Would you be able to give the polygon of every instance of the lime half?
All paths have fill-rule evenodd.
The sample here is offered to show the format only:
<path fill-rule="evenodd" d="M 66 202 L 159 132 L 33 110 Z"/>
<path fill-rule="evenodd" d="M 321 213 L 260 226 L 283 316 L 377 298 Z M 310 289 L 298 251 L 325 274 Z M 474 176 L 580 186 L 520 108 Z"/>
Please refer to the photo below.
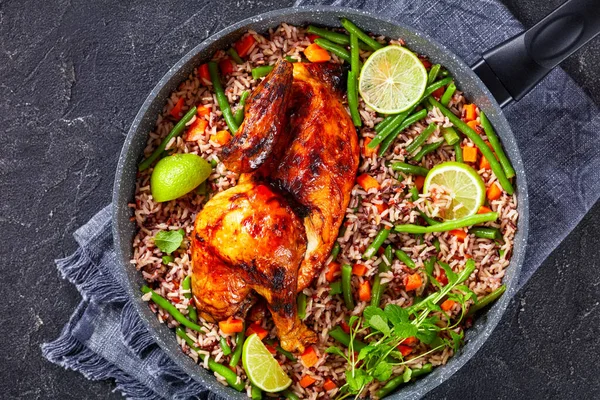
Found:
<path fill-rule="evenodd" d="M 444 187 L 449 191 L 452 198 L 451 206 L 445 212 L 444 219 L 451 220 L 476 214 L 485 201 L 485 185 L 482 179 L 473 168 L 461 163 L 455 162 L 446 162 L 436 166 L 430 170 L 425 179 L 423 189 L 426 194 L 433 183 Z"/>
<path fill-rule="evenodd" d="M 177 154 L 160 159 L 154 168 L 151 177 L 151 192 L 155 201 L 159 202 L 163 202 L 175 199 L 184 195 L 190 192 L 208 178 L 211 172 L 211 165 L 205 160 L 199 156 L 194 154 Z"/>
<path fill-rule="evenodd" d="M 415 54 L 406 48 L 394 45 L 390 45 L 374 52 L 366 61 L 361 71 L 359 82 L 359 91 L 366 104 L 379 113 L 388 114 L 399 113 L 408 109 L 420 100 L 426 88 L 428 76 L 425 67 Z"/>
<path fill-rule="evenodd" d="M 282 391 L 290 386 L 292 381 L 268 350 L 260 339 L 256 334 L 251 334 L 244 343 L 242 354 L 242 363 L 248 377 L 253 384 L 262 390 L 270 393 Z"/>

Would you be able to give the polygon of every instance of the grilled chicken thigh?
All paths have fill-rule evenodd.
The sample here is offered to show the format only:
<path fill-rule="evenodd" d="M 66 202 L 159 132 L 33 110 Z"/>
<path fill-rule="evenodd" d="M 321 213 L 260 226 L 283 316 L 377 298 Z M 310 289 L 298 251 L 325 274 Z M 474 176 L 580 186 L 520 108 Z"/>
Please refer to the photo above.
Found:
<path fill-rule="evenodd" d="M 349 201 L 358 166 L 359 151 L 356 131 L 338 93 L 342 72 L 341 66 L 327 63 L 319 64 L 288 63 L 284 61 L 276 65 L 274 70 L 253 93 L 246 108 L 246 119 L 237 135 L 223 151 L 225 166 L 242 174 L 237 186 L 214 196 L 197 216 L 192 244 L 193 294 L 200 314 L 209 321 L 223 320 L 232 315 L 244 315 L 255 299 L 254 293 L 265 298 L 277 328 L 282 347 L 289 351 L 303 351 L 306 345 L 316 342 L 316 335 L 297 318 L 296 294 L 308 286 L 322 268 L 333 247 Z"/>

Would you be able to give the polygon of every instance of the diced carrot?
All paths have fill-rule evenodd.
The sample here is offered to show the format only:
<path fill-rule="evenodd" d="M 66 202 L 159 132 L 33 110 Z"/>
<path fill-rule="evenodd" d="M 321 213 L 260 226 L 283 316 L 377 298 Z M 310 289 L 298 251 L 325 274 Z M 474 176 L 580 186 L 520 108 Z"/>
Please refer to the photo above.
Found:
<path fill-rule="evenodd" d="M 442 301 L 441 307 L 443 311 L 448 311 L 452 309 L 456 302 L 454 300 L 448 299 L 443 302 Z"/>
<path fill-rule="evenodd" d="M 198 74 L 205 85 L 207 84 L 211 84 L 211 80 L 209 71 L 208 66 L 208 64 L 202 64 L 198 69 Z"/>
<path fill-rule="evenodd" d="M 324 381 L 323 388 L 327 391 L 329 391 L 334 389 L 338 387 L 337 386 L 335 382 L 328 378 L 325 382 Z"/>
<path fill-rule="evenodd" d="M 401 342 L 402 345 L 411 346 L 415 346 L 419 341 L 420 340 L 413 336 L 412 336 L 405 339 Z"/>
<path fill-rule="evenodd" d="M 310 346 L 305 349 L 306 350 L 302 353 L 301 358 L 303 365 L 307 368 L 309 368 L 313 366 L 318 362 L 319 358 L 316 352 L 312 346 Z"/>
<path fill-rule="evenodd" d="M 436 276 L 436 280 L 443 286 L 445 286 L 447 283 L 448 285 L 448 279 L 446 274 L 444 270 L 442 269 L 440 269 L 440 271 L 438 275 Z"/>
<path fill-rule="evenodd" d="M 177 119 L 178 119 L 182 116 L 180 115 L 183 107 L 184 102 L 184 98 L 182 97 L 180 98 L 179 98 L 177 102 L 171 110 L 170 113 L 171 116 Z"/>
<path fill-rule="evenodd" d="M 320 62 L 326 62 L 330 60 L 330 54 L 326 50 L 322 48 L 318 45 L 313 43 L 307 47 L 304 51 L 306 58 L 311 62 L 317 63 Z"/>
<path fill-rule="evenodd" d="M 478 211 L 478 212 L 476 213 L 481 214 L 492 212 L 493 211 L 489 208 L 485 206 L 481 206 Z"/>
<path fill-rule="evenodd" d="M 490 201 L 499 199 L 501 197 L 502 191 L 495 182 L 487 189 L 487 197 Z"/>
<path fill-rule="evenodd" d="M 422 280 L 421 276 L 417 273 L 410 275 L 406 278 L 405 289 L 406 291 L 410 291 L 415 290 L 421 287 L 422 285 Z"/>
<path fill-rule="evenodd" d="M 472 120 L 467 122 L 467 125 L 472 128 L 475 132 L 479 134 L 480 132 L 479 128 L 479 124 L 476 120 Z"/>
<path fill-rule="evenodd" d="M 219 322 L 219 327 L 223 333 L 229 334 L 241 332 L 243 331 L 243 324 L 244 326 L 243 320 L 239 319 L 234 319 L 233 317 L 229 317 L 227 320 Z"/>
<path fill-rule="evenodd" d="M 385 203 L 380 203 L 382 204 L 374 204 L 374 205 L 377 209 L 379 214 L 382 214 L 386 209 L 387 211 L 388 207 Z"/>
<path fill-rule="evenodd" d="M 350 327 L 347 322 L 342 320 L 340 324 L 340 326 L 345 333 L 349 334 L 350 332 Z"/>
<path fill-rule="evenodd" d="M 477 156 L 478 150 L 476 147 L 464 146 L 463 148 L 462 146 L 463 154 L 463 160 L 466 162 L 476 162 L 477 160 Z"/>
<path fill-rule="evenodd" d="M 302 377 L 302 378 L 299 382 L 302 387 L 305 388 L 310 386 L 316 382 L 316 379 L 315 379 L 308 375 L 306 375 Z"/>
<path fill-rule="evenodd" d="M 199 105 L 197 108 L 197 115 L 200 116 L 206 116 L 210 114 L 211 110 L 212 109 L 203 105 Z"/>
<path fill-rule="evenodd" d="M 368 270 L 368 268 L 366 265 L 362 264 L 355 264 L 352 269 L 352 273 L 355 275 L 360 276 L 364 276 Z"/>
<path fill-rule="evenodd" d="M 252 48 L 252 47 L 256 41 L 253 35 L 250 34 L 245 36 L 238 41 L 233 46 L 240 57 L 246 57 L 250 52 Z"/>
<path fill-rule="evenodd" d="M 273 355 L 275 355 L 277 352 L 276 347 L 268 344 L 265 344 L 265 346 L 269 352 Z"/>
<path fill-rule="evenodd" d="M 315 39 L 317 39 L 321 37 L 315 34 L 307 34 L 307 38 L 308 38 L 311 44 L 314 43 Z"/>
<path fill-rule="evenodd" d="M 449 231 L 450 234 L 454 236 L 459 240 L 457 241 L 463 242 L 464 240 L 467 236 L 467 232 L 461 229 L 457 229 Z"/>
<path fill-rule="evenodd" d="M 491 169 L 491 166 L 489 162 L 485 157 L 486 156 L 482 156 L 480 162 L 479 170 L 484 169 L 488 170 Z"/>
<path fill-rule="evenodd" d="M 326 278 L 328 282 L 332 282 L 335 281 L 341 270 L 341 266 L 338 262 L 333 261 L 328 265 L 328 269 L 326 273 Z"/>
<path fill-rule="evenodd" d="M 432 92 L 432 96 L 439 100 L 444 93 L 445 91 L 445 87 L 443 86 Z"/>
<path fill-rule="evenodd" d="M 420 176 L 416 176 L 415 181 L 415 185 L 418 190 L 421 191 L 424 185 L 425 177 L 418 175 Z"/>
<path fill-rule="evenodd" d="M 217 143 L 222 146 L 226 145 L 231 139 L 231 135 L 228 131 L 224 130 L 222 130 L 215 133 L 217 134 L 211 135 L 210 140 Z"/>
<path fill-rule="evenodd" d="M 418 57 L 426 69 L 430 69 L 432 65 L 430 61 L 427 59 L 423 57 L 420 56 Z"/>
<path fill-rule="evenodd" d="M 412 347 L 400 344 L 400 345 L 397 346 L 398 350 L 399 350 L 403 357 L 405 357 L 411 354 L 413 350 L 413 348 Z"/>
<path fill-rule="evenodd" d="M 471 259 L 472 257 L 473 256 L 469 254 L 465 254 L 465 259 Z"/>
<path fill-rule="evenodd" d="M 358 296 L 360 301 L 369 301 L 371 298 L 371 286 L 369 282 L 370 281 L 364 281 L 359 285 Z"/>
<path fill-rule="evenodd" d="M 372 157 L 375 153 L 376 154 L 379 148 L 379 146 L 376 146 L 378 147 L 372 149 L 368 147 L 368 145 L 372 140 L 372 138 L 368 137 L 369 138 L 365 138 L 363 148 L 363 155 L 368 158 Z"/>
<path fill-rule="evenodd" d="M 237 374 L 237 368 L 234 366 L 226 365 L 231 371 Z"/>
<path fill-rule="evenodd" d="M 464 119 L 466 122 L 474 120 L 477 118 L 476 109 L 476 105 L 474 104 L 465 104 L 463 108 L 465 115 L 464 114 Z"/>
<path fill-rule="evenodd" d="M 187 141 L 197 141 L 202 139 L 206 128 L 208 125 L 208 121 L 203 118 L 196 118 L 196 120 L 189 126 L 186 138 Z"/>
<path fill-rule="evenodd" d="M 229 57 L 222 59 L 219 63 L 219 69 L 223 75 L 228 75 L 234 72 L 235 71 L 235 67 L 234 63 Z"/>
<path fill-rule="evenodd" d="M 373 188 L 378 190 L 380 189 L 380 185 L 378 181 L 374 178 L 367 174 L 363 174 L 357 177 L 357 183 L 366 191 L 368 191 Z"/>
<path fill-rule="evenodd" d="M 262 340 L 268 335 L 268 331 L 267 331 L 263 328 L 260 325 L 260 321 L 257 321 L 249 326 L 246 330 L 245 335 L 248 336 L 252 335 L 252 334 L 256 333 L 258 337 Z"/>

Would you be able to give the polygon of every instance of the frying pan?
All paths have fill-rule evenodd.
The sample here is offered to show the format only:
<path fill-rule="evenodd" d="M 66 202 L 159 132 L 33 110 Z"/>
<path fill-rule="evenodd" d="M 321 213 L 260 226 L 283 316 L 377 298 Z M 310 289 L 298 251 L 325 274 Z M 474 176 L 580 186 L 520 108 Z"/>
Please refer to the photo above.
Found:
<path fill-rule="evenodd" d="M 389 398 L 408 399 L 419 398 L 449 378 L 472 357 L 487 339 L 500 320 L 512 295 L 516 292 L 519 275 L 524 258 L 528 232 L 528 197 L 525 172 L 515 138 L 502 112 L 501 107 L 522 97 L 554 67 L 597 34 L 600 30 L 600 8 L 595 0 L 570 0 L 531 29 L 484 53 L 483 58 L 471 68 L 449 50 L 424 33 L 408 26 L 368 12 L 335 7 L 324 6 L 291 8 L 268 12 L 239 22 L 211 36 L 188 53 L 168 71 L 148 96 L 133 122 L 122 149 L 116 173 L 113 196 L 113 232 L 118 260 L 117 275 L 146 326 L 159 345 L 182 369 L 213 392 L 224 398 L 246 398 L 244 393 L 240 393 L 217 382 L 211 373 L 195 364 L 178 346 L 175 333 L 159 322 L 141 297 L 140 288 L 144 283 L 142 276 L 129 262 L 132 256 L 132 241 L 136 231 L 135 224 L 129 220 L 133 213 L 128 205 L 134 198 L 137 166 L 142 157 L 147 138 L 170 93 L 200 64 L 207 61 L 215 51 L 231 45 L 248 29 L 263 32 L 284 22 L 299 26 L 312 24 L 338 28 L 340 17 L 347 17 L 364 30 L 392 38 L 403 38 L 409 48 L 446 67 L 454 77 L 459 88 L 486 113 L 499 135 L 517 174 L 516 189 L 519 217 L 518 228 L 514 241 L 514 252 L 504 280 L 508 290 L 492 307 L 477 317 L 474 326 L 466 331 L 466 345 L 444 366 L 436 369 L 424 378 L 403 387 Z"/>

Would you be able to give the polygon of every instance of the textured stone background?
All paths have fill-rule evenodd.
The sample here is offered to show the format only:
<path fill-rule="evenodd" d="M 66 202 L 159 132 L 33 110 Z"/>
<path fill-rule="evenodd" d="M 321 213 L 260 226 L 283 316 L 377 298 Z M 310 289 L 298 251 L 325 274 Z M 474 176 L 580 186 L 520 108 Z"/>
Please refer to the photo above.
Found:
<path fill-rule="evenodd" d="M 76 0 L 0 2 L 0 181 L 0 224 L 4 239 L 0 247 L 2 286 L 0 392 L 3 398 L 52 399 L 120 399 L 111 382 L 91 382 L 74 372 L 64 370 L 41 359 L 40 344 L 56 337 L 80 299 L 74 287 L 61 280 L 51 260 L 70 254 L 76 248 L 71 233 L 110 200 L 114 171 L 125 132 L 147 94 L 169 67 L 206 36 L 206 28 L 195 23 L 195 18 L 206 13 L 214 15 L 215 26 L 223 27 L 250 15 L 291 4 L 274 0 L 200 1 L 187 2 L 165 1 L 96 2 Z M 596 204 L 588 216 L 552 255 L 514 299 L 500 325 L 479 353 L 448 382 L 431 393 L 427 398 L 499 398 L 528 399 L 600 397 L 598 356 L 600 349 L 600 280 L 598 255 L 600 247 L 600 204 Z M 596 40 L 562 65 L 600 105 L 600 40 Z M 526 26 L 532 25 L 563 1 L 505 0 L 506 4 Z"/>

